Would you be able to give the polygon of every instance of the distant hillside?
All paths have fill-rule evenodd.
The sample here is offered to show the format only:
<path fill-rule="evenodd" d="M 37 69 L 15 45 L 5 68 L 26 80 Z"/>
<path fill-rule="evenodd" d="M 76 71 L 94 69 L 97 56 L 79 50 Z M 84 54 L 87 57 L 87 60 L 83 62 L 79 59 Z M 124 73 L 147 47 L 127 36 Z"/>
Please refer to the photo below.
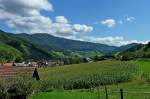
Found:
<path fill-rule="evenodd" d="M 120 56 L 125 60 L 135 59 L 140 58 L 150 58 L 150 42 L 147 44 L 139 44 L 128 49 L 127 50 L 122 52 L 117 55 Z"/>
<path fill-rule="evenodd" d="M 115 51 L 119 51 L 119 52 L 127 50 L 133 47 L 139 45 L 136 43 L 132 43 L 130 44 L 121 46 L 115 49 Z"/>
<path fill-rule="evenodd" d="M 33 43 L 34 44 L 38 45 L 38 47 L 42 48 L 48 51 L 53 50 L 62 51 L 66 52 L 67 51 L 72 51 L 82 53 L 84 53 L 92 51 L 97 51 L 101 52 L 105 54 L 106 53 L 112 52 L 113 50 L 117 48 L 117 47 L 105 45 L 104 44 L 100 44 L 87 42 L 78 41 L 66 39 L 52 36 L 53 35 L 45 34 L 35 34 L 31 35 L 27 34 L 18 34 L 17 36 L 26 40 Z"/>
<path fill-rule="evenodd" d="M 47 34 L 33 34 L 31 35 L 23 33 L 24 34 L 17 34 L 7 33 L 0 30 L 0 60 L 5 59 L 3 60 L 18 61 L 24 59 L 32 59 L 36 60 L 51 59 L 61 59 L 69 56 L 72 60 L 72 57 L 77 57 L 81 58 L 80 54 L 81 55 L 85 57 L 93 57 L 97 55 L 106 55 L 118 52 L 120 52 L 119 56 L 120 55 L 122 55 L 122 53 L 126 53 L 125 49 L 126 50 L 129 49 L 132 47 L 137 46 L 137 44 L 131 44 L 124 46 L 118 47 L 110 46 L 103 44 L 94 43 L 79 41 L 66 39 L 57 37 Z"/>
<path fill-rule="evenodd" d="M 6 33 L 2 31 L 0 31 L 0 56 L 1 54 L 0 58 L 3 59 L 1 58 L 8 60 L 12 60 L 12 61 L 16 60 L 18 61 L 20 59 L 45 59 L 50 58 L 50 55 L 46 52 L 38 48 L 34 45 L 29 42 L 15 36 L 15 35 L 8 33 Z"/>

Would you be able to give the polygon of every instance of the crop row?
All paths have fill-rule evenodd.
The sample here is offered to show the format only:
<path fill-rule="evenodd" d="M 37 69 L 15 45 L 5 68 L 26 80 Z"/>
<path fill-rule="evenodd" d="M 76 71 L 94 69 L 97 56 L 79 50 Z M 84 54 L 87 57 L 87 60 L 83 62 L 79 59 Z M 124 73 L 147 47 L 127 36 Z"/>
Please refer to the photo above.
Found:
<path fill-rule="evenodd" d="M 40 76 L 42 77 L 39 85 L 39 89 L 43 91 L 48 91 L 54 89 L 74 89 L 87 88 L 91 88 L 104 85 L 111 84 L 119 84 L 117 83 L 132 81 L 130 80 L 135 79 L 138 74 L 139 74 L 140 70 L 138 65 L 134 64 L 131 62 L 121 62 L 119 61 L 115 62 L 103 61 L 105 62 L 100 62 L 84 64 L 76 65 L 65 66 L 63 67 L 49 68 L 42 70 L 40 70 Z"/>

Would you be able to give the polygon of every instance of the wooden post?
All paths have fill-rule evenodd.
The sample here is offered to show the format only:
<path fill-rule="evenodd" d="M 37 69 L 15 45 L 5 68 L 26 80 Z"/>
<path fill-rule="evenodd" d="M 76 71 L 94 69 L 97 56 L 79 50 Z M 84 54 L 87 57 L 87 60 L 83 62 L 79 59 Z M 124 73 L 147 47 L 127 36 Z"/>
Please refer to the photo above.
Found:
<path fill-rule="evenodd" d="M 108 97 L 107 86 L 105 86 L 105 87 L 106 99 L 108 99 Z"/>
<path fill-rule="evenodd" d="M 121 99 L 123 99 L 123 89 L 120 89 Z"/>

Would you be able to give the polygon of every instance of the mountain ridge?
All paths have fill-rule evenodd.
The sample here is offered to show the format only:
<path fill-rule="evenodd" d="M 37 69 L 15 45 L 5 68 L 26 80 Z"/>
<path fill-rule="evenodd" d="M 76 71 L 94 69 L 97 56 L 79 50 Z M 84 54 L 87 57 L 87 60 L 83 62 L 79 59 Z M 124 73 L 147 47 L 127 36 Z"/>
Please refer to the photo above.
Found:
<path fill-rule="evenodd" d="M 73 53 L 77 53 L 84 56 L 84 57 L 91 56 L 99 54 L 100 55 L 110 54 L 113 52 L 120 52 L 128 49 L 132 47 L 137 44 L 131 44 L 119 47 L 111 46 L 103 44 L 87 42 L 74 40 L 67 39 L 53 36 L 49 34 L 44 33 L 30 34 L 23 33 L 19 34 L 8 33 L 1 30 L 0 31 L 0 41 L 1 47 L 0 51 L 2 52 L 3 49 L 6 49 L 6 53 L 11 53 L 11 56 L 19 56 L 15 58 L 17 59 L 22 57 L 22 59 L 32 59 L 37 60 L 52 59 L 53 54 L 51 53 L 58 54 L 62 54 L 67 55 L 65 56 L 71 55 L 72 51 Z M 15 54 L 12 53 L 16 52 L 15 53 Z M 0 54 L 4 54 L 2 53 L 0 53 Z M 15 60 L 14 58 L 13 60 Z"/>
<path fill-rule="evenodd" d="M 138 59 L 143 59 L 141 58 L 145 59 L 143 58 L 147 59 L 145 58 L 150 58 L 150 42 L 147 44 L 139 44 L 128 49 L 119 53 L 118 56 L 123 58 L 123 60 L 127 60 Z"/>
<path fill-rule="evenodd" d="M 57 37 L 47 34 L 40 33 L 36 34 L 28 34 L 22 33 L 24 34 L 18 34 L 17 36 L 22 38 L 35 44 L 38 44 L 42 46 L 43 45 L 48 47 L 54 47 L 54 49 L 68 50 L 80 52 L 81 51 L 94 51 L 96 50 L 104 52 L 102 53 L 107 53 L 112 51 L 116 49 L 118 47 L 113 46 L 109 46 L 104 44 L 94 43 L 81 41 L 73 40 L 62 38 Z M 49 48 L 47 49 L 50 50 Z"/>
<path fill-rule="evenodd" d="M 1 30 L 0 32 L 1 52 L 0 50 L 1 54 L 0 52 L 1 56 L 3 53 L 7 54 L 7 55 L 3 55 L 4 57 L 8 55 L 8 57 L 10 53 L 11 54 L 9 58 L 12 58 L 10 57 L 15 56 L 14 53 L 15 53 L 21 58 L 22 57 L 24 59 L 42 59 L 39 57 L 43 57 L 41 58 L 46 59 L 50 57 L 50 55 L 42 50 L 38 48 L 33 44 L 27 41 L 17 37 L 13 34 L 9 33 L 7 33 Z M 6 48 L 12 49 L 14 50 L 9 50 Z M 12 59 L 13 62 L 16 59 Z M 6 49 L 4 50 L 1 49 Z M 13 51 L 15 50 L 15 52 Z M 22 54 L 19 54 L 20 53 Z"/>

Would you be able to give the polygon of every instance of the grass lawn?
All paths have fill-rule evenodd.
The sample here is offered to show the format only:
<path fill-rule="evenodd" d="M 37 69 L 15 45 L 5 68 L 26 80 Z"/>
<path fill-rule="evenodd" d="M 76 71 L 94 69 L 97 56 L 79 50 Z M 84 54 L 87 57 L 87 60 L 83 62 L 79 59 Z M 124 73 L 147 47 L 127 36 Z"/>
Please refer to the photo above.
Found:
<path fill-rule="evenodd" d="M 119 91 L 121 87 L 124 91 L 124 99 L 150 99 L 150 84 L 140 81 L 134 81 L 132 82 L 124 83 L 116 85 L 108 85 L 107 87 L 108 91 L 108 95 L 109 99 L 120 99 L 120 91 Z M 32 96 L 32 99 L 105 99 L 106 95 L 105 97 L 105 88 L 103 87 L 98 87 L 100 88 L 96 88 L 92 90 L 94 91 L 88 92 L 90 90 L 74 90 L 74 92 L 63 91 L 61 92 L 62 91 L 54 92 L 46 92 L 35 94 Z"/>
<path fill-rule="evenodd" d="M 124 99 L 150 99 L 150 84 L 146 83 L 142 81 L 134 81 L 132 82 L 124 83 L 116 85 L 111 85 L 107 86 L 108 90 L 109 99 L 120 99 L 120 89 L 123 89 L 124 91 Z M 105 99 L 105 91 L 104 87 L 101 87 L 100 90 L 100 99 Z M 96 90 L 95 88 L 95 92 L 97 92 Z"/>
<path fill-rule="evenodd" d="M 50 92 L 52 93 L 48 92 L 44 92 L 46 93 L 42 93 L 34 94 L 32 97 L 32 99 L 98 99 L 97 95 L 93 93 L 87 92 Z"/>
<path fill-rule="evenodd" d="M 107 77 L 109 73 L 110 75 L 108 76 L 119 76 L 121 72 L 123 74 L 129 74 L 134 73 L 139 70 L 136 69 L 138 69 L 138 65 L 134 64 L 134 62 L 129 62 L 113 61 L 101 61 L 99 62 L 95 62 L 79 64 L 68 65 L 59 67 L 47 68 L 42 68 L 38 70 L 39 72 L 39 73 L 41 80 L 68 80 L 83 79 L 81 80 L 88 79 L 85 77 L 91 77 L 91 79 L 95 75 L 101 75 L 102 77 L 107 75 Z M 115 77 L 111 77 L 115 79 L 117 78 Z"/>
<path fill-rule="evenodd" d="M 135 63 L 139 64 L 141 68 L 142 72 L 148 72 L 149 74 L 150 70 L 150 62 L 142 61 L 135 61 Z"/>
<path fill-rule="evenodd" d="M 111 85 L 107 86 L 108 88 L 109 99 L 119 99 L 120 97 L 119 89 L 120 91 L 121 87 L 124 91 L 124 99 L 150 99 L 150 83 L 149 83 L 145 81 L 140 77 L 138 79 L 131 81 L 133 82 L 121 83 L 117 85 Z M 140 61 L 134 61 L 135 63 L 139 65 L 142 72 L 143 73 L 148 73 L 149 75 L 150 71 L 150 62 Z M 104 87 L 101 87 L 100 90 L 101 95 L 101 99 L 104 99 L 105 98 L 105 94 Z"/>
<path fill-rule="evenodd" d="M 124 91 L 124 99 L 150 99 L 150 84 L 140 77 L 137 77 L 137 79 L 133 79 L 132 81 L 118 84 L 107 85 L 109 99 L 120 99 L 120 94 L 119 90 L 122 88 Z M 108 69 L 109 68 L 111 72 L 114 68 L 108 67 L 112 65 L 108 65 L 105 67 L 106 64 L 111 64 L 111 63 L 109 60 L 108 63 L 106 61 L 102 62 L 92 63 L 86 64 L 72 65 L 74 67 L 71 67 L 71 65 L 67 66 L 63 67 L 59 67 L 46 69 L 41 69 L 40 72 L 43 78 L 45 75 L 49 75 L 42 79 L 57 79 L 67 76 L 65 77 L 70 77 L 74 76 L 78 74 L 87 73 L 92 73 L 98 70 L 100 72 Z M 32 96 L 32 99 L 105 99 L 105 90 L 104 86 L 101 86 L 94 89 L 92 90 L 94 91 L 90 91 L 87 89 L 81 89 L 75 90 L 72 92 L 67 91 L 63 91 L 55 92 L 57 91 L 52 92 L 48 92 L 35 94 Z M 140 66 L 141 73 L 150 73 L 150 62 L 138 61 L 133 61 L 128 63 L 134 63 Z M 111 62 L 114 64 L 118 63 L 116 62 Z M 59 74 L 63 74 L 64 72 L 64 76 Z M 89 68 L 92 66 L 94 68 Z M 73 72 L 71 71 L 75 71 L 76 72 Z M 77 69 L 79 71 L 76 71 Z M 115 69 L 117 69 L 116 67 Z M 148 77 L 150 77 L 149 75 Z M 98 65 L 99 64 L 101 65 Z M 73 76 L 70 76 L 71 75 Z"/>

